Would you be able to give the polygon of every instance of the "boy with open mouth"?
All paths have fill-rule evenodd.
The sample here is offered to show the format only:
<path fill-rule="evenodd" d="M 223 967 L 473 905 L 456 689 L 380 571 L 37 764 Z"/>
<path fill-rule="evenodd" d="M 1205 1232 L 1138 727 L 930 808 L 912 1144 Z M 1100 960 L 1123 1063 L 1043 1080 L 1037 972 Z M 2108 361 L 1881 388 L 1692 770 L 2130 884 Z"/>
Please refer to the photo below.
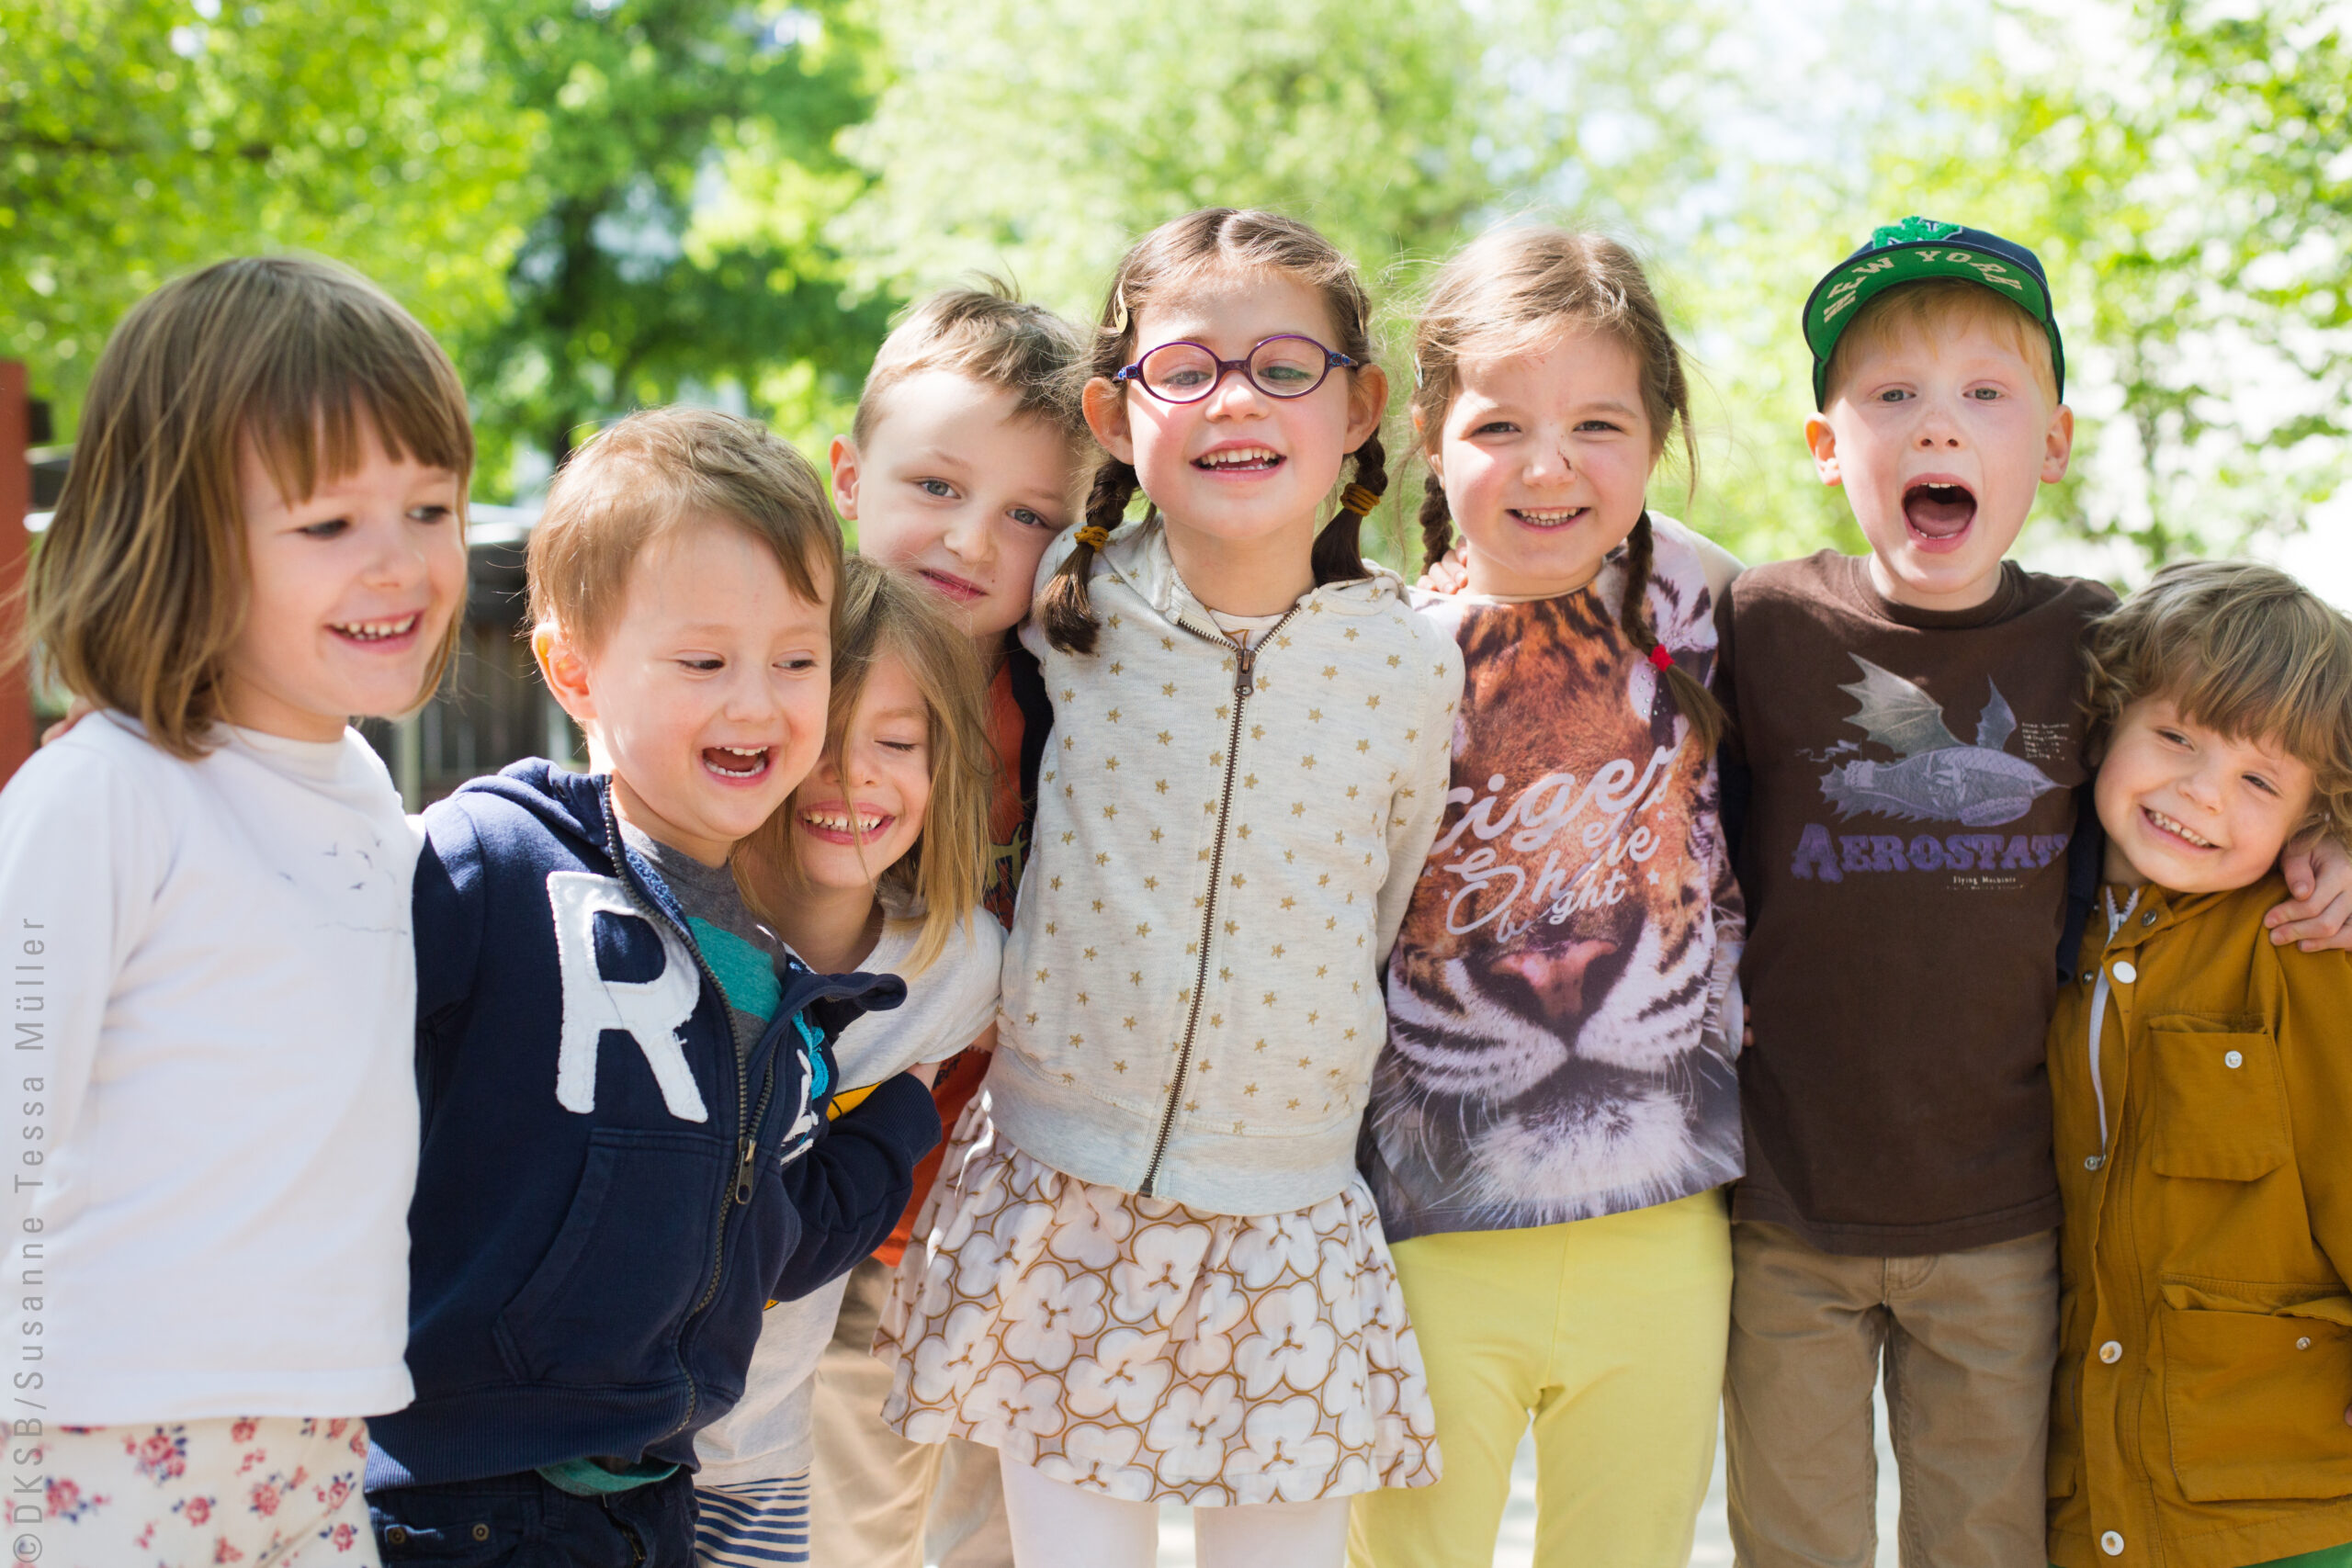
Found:
<path fill-rule="evenodd" d="M 750 914 L 735 882 L 735 848 L 776 812 L 818 761 L 825 732 L 841 545 L 814 469 L 764 427 L 713 411 L 670 408 L 630 414 L 573 455 L 553 483 L 528 558 L 534 650 L 551 692 L 589 737 L 593 772 L 574 774 L 536 758 L 470 783 L 427 811 L 413 900 L 422 1149 L 411 1233 L 410 1366 L 417 1400 L 373 1428 L 367 1486 L 385 1561 L 537 1562 L 685 1563 L 694 1553 L 695 1437 L 740 1398 L 768 1301 L 805 1296 L 844 1273 L 888 1233 L 940 1129 L 924 1078 L 900 1073 L 834 1122 L 831 1043 L 862 1011 L 898 1007 L 905 987 L 895 976 L 813 974 Z"/>

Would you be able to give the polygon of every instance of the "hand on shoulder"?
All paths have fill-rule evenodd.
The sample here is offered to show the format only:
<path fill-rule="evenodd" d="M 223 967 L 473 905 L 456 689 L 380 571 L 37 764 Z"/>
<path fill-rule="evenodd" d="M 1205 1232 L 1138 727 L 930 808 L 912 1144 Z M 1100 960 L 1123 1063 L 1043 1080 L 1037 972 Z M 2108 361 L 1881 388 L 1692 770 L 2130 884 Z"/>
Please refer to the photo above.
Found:
<path fill-rule="evenodd" d="M 2273 944 L 2298 943 L 2303 952 L 2352 949 L 2352 852 L 2316 827 L 2290 839 L 2278 863 L 2293 897 L 2268 910 L 2264 919 Z"/>

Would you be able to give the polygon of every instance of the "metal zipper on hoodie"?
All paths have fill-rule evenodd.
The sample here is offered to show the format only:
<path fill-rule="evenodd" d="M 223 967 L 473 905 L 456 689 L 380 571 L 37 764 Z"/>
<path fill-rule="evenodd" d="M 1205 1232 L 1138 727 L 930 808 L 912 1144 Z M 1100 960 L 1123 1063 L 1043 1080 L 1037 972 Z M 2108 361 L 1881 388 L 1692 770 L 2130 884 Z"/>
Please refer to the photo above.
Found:
<path fill-rule="evenodd" d="M 1257 657 L 1297 612 L 1295 604 L 1250 645 L 1201 632 L 1178 616 L 1174 624 L 1188 634 L 1234 653 L 1237 660 L 1232 718 L 1211 852 L 1211 867 L 1199 942 L 1196 977 L 1175 1070 L 1151 1156 L 1137 1193 L 1151 1197 L 1185 1086 L 1209 968 L 1211 942 L 1222 876 L 1222 862 L 1246 702 L 1255 690 L 1253 669 Z"/>
<path fill-rule="evenodd" d="M 723 1015 L 729 1006 L 724 988 L 688 931 L 641 896 L 627 868 L 626 849 L 618 831 L 617 820 L 607 799 L 608 834 L 606 851 L 615 866 L 624 874 L 617 880 L 647 919 L 668 924 L 683 937 L 704 981 L 719 998 Z M 685 1323 L 696 1317 L 715 1297 L 723 1275 L 726 1229 L 736 1190 L 730 1187 L 721 1197 L 715 1225 L 713 1268 L 702 1293 L 687 1312 Z M 740 1119 L 749 1093 L 748 1064 L 741 1054 L 732 1051 L 732 1018 L 728 1018 L 730 1055 L 736 1055 L 737 1108 Z M 699 1402 L 699 1388 L 688 1371 L 688 1403 L 683 1419 L 656 1441 L 665 1440 L 690 1427 Z M 754 1144 L 757 1122 L 739 1122 L 740 1170 L 752 1162 L 747 1146 Z M 773 1066 L 761 1100 L 762 1113 L 774 1089 Z M 682 1355 L 679 1369 L 686 1372 Z"/>

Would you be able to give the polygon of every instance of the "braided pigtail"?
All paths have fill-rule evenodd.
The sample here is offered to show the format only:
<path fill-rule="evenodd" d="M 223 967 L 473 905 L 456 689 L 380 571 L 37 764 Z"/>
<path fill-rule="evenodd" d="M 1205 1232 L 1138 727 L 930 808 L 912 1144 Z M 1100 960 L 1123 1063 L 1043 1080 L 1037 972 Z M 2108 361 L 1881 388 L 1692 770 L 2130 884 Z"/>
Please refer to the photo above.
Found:
<path fill-rule="evenodd" d="M 1065 652 L 1092 654 L 1099 625 L 1091 608 L 1088 584 L 1095 560 L 1110 532 L 1119 526 L 1140 481 L 1134 467 L 1111 457 L 1096 471 L 1086 504 L 1085 520 L 1077 535 L 1077 543 L 1041 593 L 1037 610 L 1050 644 Z"/>
<path fill-rule="evenodd" d="M 1367 575 L 1362 556 L 1361 531 L 1362 518 L 1377 505 L 1387 486 L 1385 446 L 1376 428 L 1355 451 L 1352 482 L 1343 490 L 1339 510 L 1317 535 L 1310 558 L 1316 585 L 1363 580 Z"/>
<path fill-rule="evenodd" d="M 1699 680 L 1676 661 L 1658 639 L 1649 614 L 1647 594 L 1654 558 L 1654 530 L 1645 509 L 1626 539 L 1624 567 L 1626 584 L 1619 618 L 1622 632 L 1635 649 L 1645 652 L 1660 674 L 1702 750 L 1711 754 L 1721 736 L 1725 716 L 1718 702 Z"/>
<path fill-rule="evenodd" d="M 1424 570 L 1442 561 L 1453 545 L 1453 533 L 1449 505 L 1440 476 L 1433 468 L 1425 475 L 1424 495 L 1419 511 L 1419 519 L 1424 545 Z"/>

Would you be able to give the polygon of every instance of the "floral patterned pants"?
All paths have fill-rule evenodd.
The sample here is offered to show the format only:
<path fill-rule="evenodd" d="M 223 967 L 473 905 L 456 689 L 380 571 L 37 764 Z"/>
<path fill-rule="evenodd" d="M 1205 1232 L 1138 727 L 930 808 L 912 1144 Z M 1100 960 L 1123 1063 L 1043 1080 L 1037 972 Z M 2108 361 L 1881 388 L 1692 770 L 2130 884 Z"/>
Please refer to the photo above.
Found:
<path fill-rule="evenodd" d="M 230 1564 L 247 1568 L 376 1568 L 379 1559 L 360 1484 L 368 1446 L 363 1419 L 267 1416 L 53 1429 L 41 1442 L 38 1464 L 45 1498 L 40 1568 L 167 1568 Z"/>

